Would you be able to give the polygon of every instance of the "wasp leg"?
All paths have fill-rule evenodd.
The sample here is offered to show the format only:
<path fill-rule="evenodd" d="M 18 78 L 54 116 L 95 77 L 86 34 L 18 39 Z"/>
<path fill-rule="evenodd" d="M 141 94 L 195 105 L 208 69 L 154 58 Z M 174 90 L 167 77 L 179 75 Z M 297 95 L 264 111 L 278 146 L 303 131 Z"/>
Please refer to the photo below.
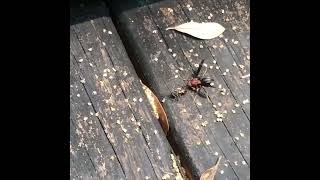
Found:
<path fill-rule="evenodd" d="M 209 97 L 208 96 L 208 94 L 205 89 L 201 87 L 201 89 L 200 87 L 198 91 L 197 91 L 200 97 L 205 98 Z"/>
<path fill-rule="evenodd" d="M 198 68 L 197 71 L 194 72 L 193 77 L 198 77 L 204 62 L 204 58 L 200 63 Z"/>

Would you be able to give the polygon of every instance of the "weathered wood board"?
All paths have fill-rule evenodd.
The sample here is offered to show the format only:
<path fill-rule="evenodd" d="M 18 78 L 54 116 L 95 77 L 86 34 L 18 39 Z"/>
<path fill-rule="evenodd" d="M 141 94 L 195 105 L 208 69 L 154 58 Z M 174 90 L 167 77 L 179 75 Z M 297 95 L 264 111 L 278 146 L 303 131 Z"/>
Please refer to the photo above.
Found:
<path fill-rule="evenodd" d="M 70 28 L 70 148 L 70 179 L 77 179 L 160 179 L 167 174 L 171 177 L 175 177 L 178 173 L 173 167 L 172 153 L 174 153 L 168 142 L 164 133 L 148 102 L 140 81 L 129 59 L 118 34 L 108 14 L 107 9 L 102 3 L 93 7 L 72 11 L 71 18 L 72 24 Z"/>
<path fill-rule="evenodd" d="M 250 105 L 249 101 L 250 95 L 250 86 L 249 77 L 241 78 L 250 73 L 250 49 L 249 35 L 250 31 L 249 20 L 249 1 L 238 0 L 234 1 L 199 0 L 181 0 L 177 1 L 165 1 L 155 2 L 133 1 L 125 7 L 120 7 L 121 1 L 117 1 L 112 7 L 113 18 L 130 57 L 138 72 L 144 80 L 163 102 L 164 107 L 168 115 L 170 126 L 170 141 L 173 147 L 179 154 L 183 164 L 194 179 L 198 179 L 203 172 L 214 165 L 220 155 L 222 157 L 216 179 L 250 179 Z M 175 89 L 185 84 L 184 79 L 188 79 L 202 59 L 205 59 L 206 66 L 201 73 L 206 72 L 205 76 L 212 77 L 215 81 L 216 88 L 206 88 L 209 98 L 201 98 L 196 93 L 189 92 L 178 101 L 171 101 L 167 96 Z M 220 37 L 210 40 L 200 40 L 179 32 L 165 29 L 169 27 L 188 22 L 191 20 L 201 22 L 218 22 L 227 29 Z M 222 122 L 216 115 L 223 114 Z"/>

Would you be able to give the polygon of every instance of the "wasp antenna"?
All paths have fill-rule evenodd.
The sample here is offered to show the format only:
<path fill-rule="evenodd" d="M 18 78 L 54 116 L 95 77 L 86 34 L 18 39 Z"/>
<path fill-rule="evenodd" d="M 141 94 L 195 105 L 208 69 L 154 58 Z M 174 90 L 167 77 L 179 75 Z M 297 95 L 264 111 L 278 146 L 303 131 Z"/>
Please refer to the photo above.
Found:
<path fill-rule="evenodd" d="M 208 94 L 204 88 L 200 88 L 198 92 L 199 96 L 203 98 L 208 98 Z"/>
<path fill-rule="evenodd" d="M 194 74 L 195 77 L 198 77 L 199 74 L 203 65 L 204 61 L 204 58 L 200 63 L 198 68 L 196 72 Z"/>

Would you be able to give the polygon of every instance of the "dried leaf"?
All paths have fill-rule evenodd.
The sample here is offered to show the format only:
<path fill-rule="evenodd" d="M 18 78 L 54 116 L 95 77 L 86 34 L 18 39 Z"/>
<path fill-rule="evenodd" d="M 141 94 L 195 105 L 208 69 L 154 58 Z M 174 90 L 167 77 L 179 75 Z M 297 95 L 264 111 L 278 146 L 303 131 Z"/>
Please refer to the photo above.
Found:
<path fill-rule="evenodd" d="M 186 33 L 195 37 L 202 39 L 211 39 L 217 37 L 222 34 L 225 30 L 225 28 L 221 25 L 217 23 L 212 22 L 204 23 L 191 22 L 193 21 L 186 23 L 173 27 L 170 27 L 165 30 L 168 30 L 173 29 L 181 32 Z"/>
<path fill-rule="evenodd" d="M 146 95 L 152 107 L 154 115 L 158 118 L 162 128 L 166 135 L 168 135 L 167 134 L 169 130 L 169 125 L 168 121 L 167 116 L 159 100 L 151 90 L 146 86 L 142 83 L 141 83 L 145 92 Z"/>
<path fill-rule="evenodd" d="M 213 180 L 215 176 L 218 169 L 218 166 L 221 159 L 221 155 L 218 159 L 216 164 L 212 167 L 203 172 L 200 178 L 200 180 Z"/>

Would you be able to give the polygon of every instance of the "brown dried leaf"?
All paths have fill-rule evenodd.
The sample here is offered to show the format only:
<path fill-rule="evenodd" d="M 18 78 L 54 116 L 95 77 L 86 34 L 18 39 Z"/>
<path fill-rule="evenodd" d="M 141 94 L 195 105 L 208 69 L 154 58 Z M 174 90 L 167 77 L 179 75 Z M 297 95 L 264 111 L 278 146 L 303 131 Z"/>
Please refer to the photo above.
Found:
<path fill-rule="evenodd" d="M 143 88 L 150 104 L 151 104 L 153 111 L 154 114 L 156 118 L 158 118 L 162 128 L 166 135 L 168 135 L 167 134 L 169 130 L 169 125 L 168 121 L 167 116 L 159 100 L 153 92 L 146 86 L 142 83 L 141 83 L 143 86 Z"/>
<path fill-rule="evenodd" d="M 217 23 L 213 22 L 199 23 L 191 21 L 191 22 L 186 23 L 173 27 L 169 27 L 165 29 L 168 30 L 173 29 L 181 32 L 186 33 L 195 37 L 202 39 L 211 39 L 217 37 L 222 34 L 225 30 L 225 28 L 221 25 Z"/>
<path fill-rule="evenodd" d="M 203 172 L 200 178 L 200 180 L 213 180 L 215 176 L 218 169 L 218 166 L 221 159 L 221 155 L 218 159 L 216 164 L 212 167 Z"/>

